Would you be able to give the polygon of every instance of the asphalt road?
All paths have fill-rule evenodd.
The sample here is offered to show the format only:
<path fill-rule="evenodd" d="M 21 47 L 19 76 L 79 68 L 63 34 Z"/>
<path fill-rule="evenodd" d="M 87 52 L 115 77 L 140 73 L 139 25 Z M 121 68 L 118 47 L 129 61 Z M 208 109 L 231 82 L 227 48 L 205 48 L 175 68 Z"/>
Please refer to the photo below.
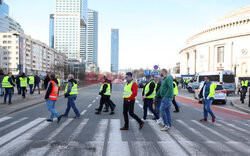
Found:
<path fill-rule="evenodd" d="M 148 120 L 142 130 L 138 130 L 139 125 L 132 119 L 130 119 L 130 128 L 127 132 L 118 130 L 124 123 L 122 111 L 122 101 L 123 86 L 119 84 L 113 86 L 112 100 L 117 105 L 115 115 L 110 115 L 104 112 L 100 115 L 94 115 L 95 109 L 99 104 L 99 98 L 98 93 L 100 85 L 91 85 L 80 89 L 77 101 L 77 105 L 82 115 L 80 119 L 73 119 L 74 113 L 72 109 L 68 118 L 63 118 L 59 124 L 55 122 L 49 123 L 45 121 L 49 116 L 45 103 L 33 107 L 2 118 L 0 118 L 0 155 L 6 156 L 10 155 L 25 156 L 55 155 L 76 156 L 80 155 L 89 156 L 97 156 L 101 155 L 108 156 L 156 156 L 171 155 L 175 156 L 190 155 L 195 155 L 199 156 L 204 155 L 250 155 L 250 116 L 230 109 L 214 106 L 212 107 L 217 117 L 216 123 L 211 123 L 211 117 L 208 123 L 200 123 L 199 121 L 202 117 L 202 105 L 189 98 L 178 97 L 177 99 L 182 105 L 180 113 L 172 113 L 173 125 L 170 131 L 164 132 L 160 131 L 161 126 L 156 124 L 149 112 Z M 135 105 L 135 113 L 141 118 L 143 113 L 142 108 L 143 104 L 141 100 L 141 89 Z M 64 113 L 66 106 L 66 99 L 60 98 L 56 104 L 56 109 L 60 114 Z"/>

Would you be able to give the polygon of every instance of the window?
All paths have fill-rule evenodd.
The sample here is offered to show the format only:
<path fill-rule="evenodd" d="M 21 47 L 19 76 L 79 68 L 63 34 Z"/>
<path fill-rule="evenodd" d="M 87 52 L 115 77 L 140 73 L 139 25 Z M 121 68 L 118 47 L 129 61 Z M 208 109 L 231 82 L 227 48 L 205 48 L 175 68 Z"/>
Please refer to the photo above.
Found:
<path fill-rule="evenodd" d="M 3 38 L 7 38 L 7 35 L 3 35 Z"/>
<path fill-rule="evenodd" d="M 7 41 L 3 41 L 3 44 L 7 44 Z"/>
<path fill-rule="evenodd" d="M 224 63 L 224 46 L 222 47 L 218 47 L 217 50 L 217 63 Z"/>
<path fill-rule="evenodd" d="M 11 41 L 8 41 L 8 44 L 11 44 Z"/>

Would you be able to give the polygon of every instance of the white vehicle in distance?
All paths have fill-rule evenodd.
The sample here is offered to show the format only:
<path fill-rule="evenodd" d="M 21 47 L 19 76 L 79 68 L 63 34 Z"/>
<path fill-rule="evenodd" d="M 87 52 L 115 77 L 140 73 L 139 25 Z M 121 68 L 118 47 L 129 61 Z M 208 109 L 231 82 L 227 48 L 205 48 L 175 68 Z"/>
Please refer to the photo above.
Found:
<path fill-rule="evenodd" d="M 217 82 L 212 82 L 217 84 L 216 90 L 215 88 L 215 93 L 214 102 L 219 102 L 223 104 L 226 104 L 227 102 L 227 91 L 223 88 L 222 84 L 221 84 Z M 199 95 L 202 88 L 204 84 L 204 82 L 201 82 L 198 88 L 198 89 L 195 90 L 194 98 L 198 100 L 199 103 L 202 103 L 202 98 L 199 98 Z"/>

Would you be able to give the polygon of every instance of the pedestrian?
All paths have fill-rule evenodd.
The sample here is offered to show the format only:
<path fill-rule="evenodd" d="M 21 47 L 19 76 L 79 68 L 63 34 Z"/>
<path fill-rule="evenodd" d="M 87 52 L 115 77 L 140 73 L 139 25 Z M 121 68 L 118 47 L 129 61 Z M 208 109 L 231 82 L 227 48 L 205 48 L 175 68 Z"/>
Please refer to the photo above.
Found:
<path fill-rule="evenodd" d="M 68 113 L 69 113 L 71 107 L 74 111 L 76 116 L 74 118 L 78 119 L 80 118 L 80 114 L 79 111 L 76 106 L 75 103 L 78 93 L 77 85 L 77 81 L 75 80 L 73 75 L 71 74 L 69 74 L 68 77 L 68 82 L 65 89 L 65 98 L 68 98 L 66 111 L 65 112 L 62 116 L 64 117 L 68 117 Z"/>
<path fill-rule="evenodd" d="M 20 83 L 21 93 L 22 91 L 22 97 L 25 98 L 26 96 L 26 90 L 28 82 L 28 78 L 26 77 L 25 73 L 22 73 L 21 77 L 19 77 Z"/>
<path fill-rule="evenodd" d="M 62 116 L 57 112 L 56 112 L 55 108 L 55 104 L 58 98 L 59 92 L 58 88 L 58 83 L 56 79 L 54 74 L 52 74 L 49 76 L 50 80 L 48 84 L 47 89 L 44 95 L 46 100 L 46 103 L 47 107 L 51 114 L 50 113 L 50 118 L 46 120 L 49 122 L 53 122 L 54 114 L 57 118 L 57 123 L 59 123 L 61 119 Z"/>
<path fill-rule="evenodd" d="M 114 113 L 115 106 L 111 100 L 110 101 L 111 91 L 111 85 L 112 84 L 108 83 L 108 79 L 106 77 L 103 81 L 103 82 L 100 89 L 99 95 L 101 95 L 100 103 L 99 108 L 96 108 L 96 113 L 94 114 L 101 114 L 102 109 L 104 104 L 107 104 L 106 109 L 108 109 L 108 107 L 111 107 L 111 111 L 110 115 L 113 115 Z"/>
<path fill-rule="evenodd" d="M 160 110 L 161 102 L 162 98 L 160 96 L 156 98 L 156 96 L 154 100 L 155 100 L 156 106 L 156 111 L 155 109 L 156 114 L 160 117 Z M 155 81 L 157 85 L 156 90 L 156 95 L 159 90 L 161 86 L 161 79 L 162 81 L 161 77 L 157 77 L 159 78 L 155 79 Z M 153 119 L 156 120 L 156 118 Z"/>
<path fill-rule="evenodd" d="M 245 99 L 248 88 L 248 80 L 247 80 L 244 78 L 241 82 L 241 102 L 244 103 L 244 99 Z"/>
<path fill-rule="evenodd" d="M 38 88 L 38 94 L 40 94 L 40 81 L 41 81 L 40 77 L 36 74 L 35 73 L 34 82 L 34 86 L 33 93 L 34 93 L 36 88 Z"/>
<path fill-rule="evenodd" d="M 32 95 L 33 94 L 33 90 L 34 82 L 35 80 L 33 75 L 31 73 L 28 77 L 28 82 L 30 90 L 30 94 Z"/>
<path fill-rule="evenodd" d="M 16 76 L 16 77 L 15 81 L 16 79 L 17 90 L 19 95 L 21 95 L 21 91 L 20 82 L 20 78 L 22 74 L 21 72 Z"/>
<path fill-rule="evenodd" d="M 161 74 L 164 78 L 163 80 L 160 88 L 156 95 L 156 98 L 162 97 L 161 105 L 160 108 L 160 112 L 161 112 L 164 123 L 164 127 L 160 130 L 165 131 L 166 131 L 170 129 L 171 125 L 171 114 L 170 110 L 172 101 L 174 97 L 173 88 L 173 79 L 171 75 L 169 75 L 166 69 L 162 69 Z"/>
<path fill-rule="evenodd" d="M 153 108 L 153 98 L 155 98 L 156 92 L 156 87 L 155 82 L 151 80 L 151 76 L 149 75 L 147 75 L 146 78 L 146 83 L 143 88 L 142 95 L 142 99 L 144 102 L 143 111 L 144 109 L 144 114 L 142 120 L 144 122 L 146 121 L 147 115 L 147 110 L 149 109 L 154 115 L 156 119 L 157 124 L 160 124 L 161 122 L 161 120 Z"/>
<path fill-rule="evenodd" d="M 174 95 L 173 101 L 172 102 L 175 108 L 175 111 L 172 112 L 177 113 L 179 112 L 180 105 L 176 100 L 175 98 L 178 94 L 178 85 L 176 81 L 177 80 L 173 80 Z"/>
<path fill-rule="evenodd" d="M 2 86 L 2 81 L 5 76 L 3 71 L 4 70 L 0 69 L 0 95 L 3 96 L 4 94 L 4 88 Z"/>
<path fill-rule="evenodd" d="M 13 88 L 15 85 L 13 82 L 12 77 L 12 73 L 10 72 L 9 71 L 8 75 L 3 78 L 2 83 L 2 87 L 5 88 L 4 103 L 5 104 L 6 104 L 7 96 L 9 96 L 9 100 L 8 103 L 9 105 L 12 104 L 12 92 Z"/>
<path fill-rule="evenodd" d="M 59 88 L 60 91 L 61 82 L 60 79 L 58 75 L 56 75 L 56 78 L 58 82 Z"/>
<path fill-rule="evenodd" d="M 13 83 L 15 84 L 15 80 L 16 82 L 15 77 L 13 74 L 11 77 Z M 14 87 L 12 87 L 12 94 L 14 94 Z"/>
<path fill-rule="evenodd" d="M 128 130 L 129 128 L 129 124 L 128 113 L 129 111 L 129 115 L 135 119 L 139 124 L 139 129 L 142 129 L 144 124 L 144 122 L 135 114 L 134 113 L 134 106 L 135 100 L 137 96 L 138 88 L 137 82 L 132 79 L 132 74 L 133 73 L 130 72 L 126 73 L 126 81 L 127 81 L 124 88 L 123 97 L 123 112 L 125 124 L 124 125 L 120 130 Z"/>
<path fill-rule="evenodd" d="M 46 91 L 48 84 L 50 80 L 49 76 L 50 78 L 49 74 L 46 74 L 45 78 L 44 79 L 44 87 Z"/>
<path fill-rule="evenodd" d="M 203 86 L 200 92 L 199 97 L 200 99 L 201 97 L 204 105 L 203 109 L 204 117 L 204 118 L 200 120 L 202 122 L 207 121 L 208 113 L 212 116 L 212 122 L 215 122 L 215 118 L 216 118 L 214 114 L 211 109 L 211 106 L 215 96 L 215 90 L 217 86 L 216 84 L 211 82 L 209 77 L 205 77 L 205 81 Z"/>

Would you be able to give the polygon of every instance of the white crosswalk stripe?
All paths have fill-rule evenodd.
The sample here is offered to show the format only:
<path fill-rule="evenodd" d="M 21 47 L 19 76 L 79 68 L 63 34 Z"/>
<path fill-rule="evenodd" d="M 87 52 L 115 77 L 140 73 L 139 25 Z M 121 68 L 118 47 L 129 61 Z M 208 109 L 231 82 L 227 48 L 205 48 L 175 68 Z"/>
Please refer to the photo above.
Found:
<path fill-rule="evenodd" d="M 12 118 L 13 117 L 3 117 L 1 118 L 0 119 L 0 123 Z"/>
<path fill-rule="evenodd" d="M 108 119 L 101 119 L 97 126 L 99 128 L 97 128 L 94 136 L 92 140 L 95 141 L 105 141 L 105 137 L 108 126 Z"/>
<path fill-rule="evenodd" d="M 250 124 L 242 121 L 236 120 L 232 120 L 235 122 L 241 125 L 248 127 L 250 127 Z"/>
<path fill-rule="evenodd" d="M 242 132 L 246 133 L 250 135 L 250 132 L 244 129 L 234 125 L 222 120 L 218 120 L 219 122 L 224 124 L 228 126 L 229 127 L 236 129 Z"/>
<path fill-rule="evenodd" d="M 27 119 L 29 118 L 25 117 L 23 118 L 22 118 L 9 124 L 4 126 L 0 128 L 0 132 L 1 131 L 10 127 L 14 125 Z"/>
<path fill-rule="evenodd" d="M 37 119 L 17 129 L 5 135 L 0 138 L 0 146 L 4 145 L 7 142 L 20 135 L 31 128 L 45 120 L 45 118 L 37 118 Z"/>

